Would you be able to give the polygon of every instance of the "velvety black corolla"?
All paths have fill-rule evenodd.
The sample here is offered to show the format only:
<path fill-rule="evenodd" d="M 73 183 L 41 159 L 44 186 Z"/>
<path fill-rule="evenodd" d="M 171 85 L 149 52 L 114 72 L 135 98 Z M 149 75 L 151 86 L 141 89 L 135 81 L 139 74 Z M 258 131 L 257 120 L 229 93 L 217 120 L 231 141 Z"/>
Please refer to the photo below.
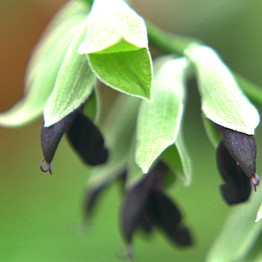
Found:
<path fill-rule="evenodd" d="M 156 227 L 163 231 L 172 242 L 180 246 L 187 246 L 192 244 L 192 238 L 188 228 L 185 227 L 182 222 L 182 217 L 181 213 L 176 205 L 164 192 L 163 180 L 165 175 L 168 170 L 167 166 L 160 162 L 158 162 L 155 166 L 140 183 L 135 186 L 128 191 L 123 205 L 121 218 L 123 234 L 129 246 L 132 242 L 133 235 L 138 228 L 142 228 L 146 232 L 150 233 L 153 227 Z"/>
<path fill-rule="evenodd" d="M 259 177 L 256 173 L 256 153 L 257 151 L 255 138 L 253 135 L 249 135 L 235 131 L 219 126 L 216 127 L 222 136 L 222 140 L 219 145 L 217 149 L 217 162 L 219 170 L 226 184 L 221 186 L 221 191 L 225 200 L 226 200 L 228 204 L 235 204 L 240 203 L 246 201 L 249 197 L 251 190 L 251 186 L 250 181 L 253 185 L 255 190 L 259 183 Z"/>
<path fill-rule="evenodd" d="M 84 220 L 89 219 L 94 212 L 94 210 L 97 205 L 98 200 L 104 192 L 107 187 L 106 183 L 101 185 L 96 187 L 92 189 L 88 190 L 84 198 Z"/>
<path fill-rule="evenodd" d="M 67 116 L 55 124 L 49 127 L 42 126 L 41 133 L 41 142 L 42 150 L 44 158 L 40 165 L 42 171 L 52 173 L 50 165 L 62 136 L 66 133 L 68 139 L 72 146 L 81 158 L 86 164 L 93 165 L 98 165 L 103 163 L 107 161 L 108 155 L 108 150 L 105 148 L 103 136 L 97 127 L 82 113 L 81 109 L 78 109 Z M 45 161 L 47 165 L 45 169 L 43 167 L 43 162 Z"/>
<path fill-rule="evenodd" d="M 98 165 L 103 163 L 107 161 L 108 155 L 108 150 L 105 148 L 103 136 L 102 135 L 98 128 L 94 125 L 92 121 L 82 114 L 78 113 L 75 117 L 73 123 L 69 127 L 67 133 L 67 137 L 75 151 L 78 152 L 82 159 L 86 164 L 94 166 L 94 165 Z"/>
<path fill-rule="evenodd" d="M 88 223 L 89 221 L 87 220 L 91 219 L 92 216 L 96 207 L 97 207 L 99 200 L 102 196 L 104 193 L 114 181 L 112 181 L 111 180 L 100 184 L 88 189 L 84 197 L 84 218 Z M 123 172 L 119 173 L 116 177 L 119 182 L 120 182 L 121 186 L 121 190 L 122 192 L 125 185 L 127 173 L 125 169 Z"/>

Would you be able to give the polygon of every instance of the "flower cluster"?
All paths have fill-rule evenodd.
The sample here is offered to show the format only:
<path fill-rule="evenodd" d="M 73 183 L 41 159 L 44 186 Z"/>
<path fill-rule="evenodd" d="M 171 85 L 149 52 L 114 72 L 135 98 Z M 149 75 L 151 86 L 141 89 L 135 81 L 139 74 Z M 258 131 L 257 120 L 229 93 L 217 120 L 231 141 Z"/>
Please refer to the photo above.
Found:
<path fill-rule="evenodd" d="M 41 171 L 52 174 L 51 163 L 63 134 L 86 165 L 90 166 L 87 195 L 85 199 L 85 217 L 89 219 L 100 195 L 108 186 L 118 179 L 123 179 L 124 198 L 121 215 L 121 229 L 128 246 L 128 256 L 132 256 L 131 247 L 135 232 L 140 229 L 149 234 L 156 228 L 163 232 L 171 242 L 180 247 L 193 245 L 193 238 L 189 229 L 185 224 L 180 209 L 166 193 L 166 185 L 172 186 L 177 177 L 181 177 L 185 184 L 190 184 L 192 174 L 190 159 L 184 144 L 182 128 L 187 94 L 187 80 L 193 73 L 196 77 L 201 97 L 204 122 L 209 137 L 216 147 L 217 162 L 219 170 L 225 183 L 221 187 L 221 192 L 226 202 L 231 205 L 243 202 L 249 199 L 252 184 L 256 192 L 260 177 L 256 174 L 256 155 L 257 151 L 254 133 L 259 121 L 259 113 L 242 91 L 232 72 L 213 49 L 195 41 L 187 42 L 179 58 L 171 54 L 152 60 L 149 51 L 145 21 L 121 0 L 95 0 L 91 10 L 87 1 L 71 1 L 54 20 L 36 50 L 30 63 L 26 78 L 27 91 L 24 99 L 9 111 L 0 115 L 0 126 L 18 126 L 28 123 L 43 113 L 44 120 L 41 131 L 41 143 L 44 159 L 40 164 Z M 101 94 L 98 81 L 124 94 L 117 97 L 106 117 L 99 118 L 100 101 Z"/>

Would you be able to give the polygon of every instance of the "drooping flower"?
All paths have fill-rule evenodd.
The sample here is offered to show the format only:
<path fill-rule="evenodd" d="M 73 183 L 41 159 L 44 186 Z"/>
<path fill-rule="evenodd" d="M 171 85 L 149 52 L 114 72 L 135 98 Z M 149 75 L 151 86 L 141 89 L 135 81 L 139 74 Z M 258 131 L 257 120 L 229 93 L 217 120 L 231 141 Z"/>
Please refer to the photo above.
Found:
<path fill-rule="evenodd" d="M 222 140 L 217 148 L 217 162 L 219 170 L 225 182 L 225 184 L 221 186 L 221 191 L 225 200 L 226 200 L 228 204 L 235 204 L 240 203 L 246 201 L 249 197 L 251 190 L 250 181 L 253 185 L 256 192 L 256 186 L 260 185 L 259 184 L 259 177 L 256 173 L 256 153 L 257 151 L 255 138 L 253 135 L 249 135 L 228 129 L 217 125 L 217 129 L 222 136 Z"/>
<path fill-rule="evenodd" d="M 128 255 L 132 255 L 131 250 L 131 246 L 134 234 L 138 228 L 142 228 L 146 232 L 151 233 L 152 228 L 156 227 L 162 231 L 169 239 L 173 243 L 180 246 L 187 246 L 192 244 L 192 237 L 189 229 L 185 226 L 183 224 L 182 214 L 177 206 L 164 192 L 164 180 L 165 174 L 168 170 L 168 168 L 163 162 L 159 161 L 149 172 L 143 180 L 136 185 L 129 189 L 123 204 L 121 216 L 122 224 L 122 229 L 124 237 L 129 245 L 128 250 Z"/>
<path fill-rule="evenodd" d="M 108 155 L 108 151 L 104 144 L 104 140 L 103 136 L 99 130 L 89 118 L 84 115 L 82 111 L 82 106 L 80 108 L 71 113 L 55 124 L 49 127 L 42 126 L 41 133 L 41 144 L 44 157 L 44 160 L 40 162 L 40 167 L 43 172 L 48 172 L 52 173 L 50 165 L 62 136 L 66 133 L 69 141 L 72 146 L 79 155 L 84 162 L 89 165 L 98 165 L 103 163 L 107 161 Z M 43 168 L 43 161 L 45 161 L 47 165 L 46 168 Z"/>

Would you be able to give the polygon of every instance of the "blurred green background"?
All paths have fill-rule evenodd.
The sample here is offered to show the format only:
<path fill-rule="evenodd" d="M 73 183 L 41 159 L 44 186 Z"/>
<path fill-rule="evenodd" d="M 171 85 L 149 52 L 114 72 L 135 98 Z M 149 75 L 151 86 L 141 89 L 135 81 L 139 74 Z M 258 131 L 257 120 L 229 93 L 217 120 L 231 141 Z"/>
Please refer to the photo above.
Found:
<path fill-rule="evenodd" d="M 106 192 L 91 227 L 85 231 L 81 228 L 82 203 L 88 171 L 71 150 L 64 139 L 60 145 L 53 163 L 53 176 L 41 173 L 39 169 L 39 163 L 42 158 L 39 135 L 41 119 L 21 129 L 0 129 L 0 261 L 35 261 L 42 262 L 78 261 L 103 262 L 120 261 L 117 254 L 122 253 L 125 247 L 119 229 L 119 209 L 121 205 L 120 188 L 116 185 Z M 168 0 L 162 1 L 135 0 L 132 5 L 139 13 L 167 30 L 199 38 L 216 49 L 231 68 L 262 86 L 261 74 L 262 58 L 262 36 L 261 32 L 262 20 L 262 1 L 250 0 L 217 1 L 201 0 Z M 186 143 L 192 157 L 194 168 L 193 184 L 189 187 L 181 187 L 179 184 L 169 192 L 183 210 L 186 222 L 194 232 L 195 244 L 192 248 L 181 250 L 170 245 L 161 233 L 156 234 L 150 239 L 140 235 L 135 236 L 135 247 L 136 260 L 145 262 L 172 261 L 203 261 L 212 243 L 223 224 L 226 213 L 230 210 L 220 196 L 218 187 L 221 182 L 215 163 L 215 152 L 206 137 L 201 120 L 199 96 L 195 88 L 190 86 L 185 125 Z M 67 1 L 57 0 L 29 0 L 25 1 L 13 0 L 0 0 L 0 111 L 5 111 L 23 96 L 23 77 L 26 65 L 33 48 L 51 17 Z M 260 160 L 262 140 L 262 130 L 258 127 L 258 174 L 262 169 L 262 164 Z"/>

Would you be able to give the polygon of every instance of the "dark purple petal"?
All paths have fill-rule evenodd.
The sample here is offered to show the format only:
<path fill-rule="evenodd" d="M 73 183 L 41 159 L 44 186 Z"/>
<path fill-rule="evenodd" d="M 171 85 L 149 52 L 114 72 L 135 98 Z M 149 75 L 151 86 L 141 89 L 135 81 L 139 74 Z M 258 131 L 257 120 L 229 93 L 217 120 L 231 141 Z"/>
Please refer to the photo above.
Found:
<path fill-rule="evenodd" d="M 76 151 L 85 163 L 91 165 L 98 165 L 106 162 L 108 158 L 108 150 L 105 148 L 103 136 L 102 135 L 98 128 L 94 125 L 92 121 L 85 116 L 79 112 L 67 132 L 67 136 L 72 146 Z"/>
<path fill-rule="evenodd" d="M 148 217 L 148 216 L 145 211 L 142 216 L 141 216 L 139 221 L 138 223 L 138 227 L 142 229 L 142 230 L 145 234 L 150 235 L 152 233 L 153 229 L 153 225 L 152 223 Z"/>
<path fill-rule="evenodd" d="M 90 217 L 94 212 L 94 210 L 96 206 L 99 199 L 104 191 L 107 187 L 107 186 L 108 185 L 104 184 L 102 185 L 101 185 L 88 191 L 84 199 L 84 216 L 86 219 Z"/>
<path fill-rule="evenodd" d="M 158 162 L 154 167 L 140 183 L 136 185 L 127 192 L 127 195 L 123 204 L 121 216 L 121 221 L 123 234 L 128 243 L 131 243 L 133 235 L 136 229 L 140 226 L 142 222 L 144 213 L 150 193 L 155 187 L 160 188 L 162 183 L 161 178 L 163 173 L 167 172 L 167 168 L 162 162 Z"/>
<path fill-rule="evenodd" d="M 216 152 L 217 158 L 217 162 L 219 170 L 226 184 L 221 186 L 221 191 L 225 200 L 229 204 L 235 204 L 240 203 L 246 201 L 249 197 L 251 190 L 250 181 L 241 168 L 236 162 L 228 151 L 226 147 L 222 141 L 218 147 Z"/>
<path fill-rule="evenodd" d="M 256 172 L 256 154 L 257 150 L 255 137 L 253 135 L 249 135 L 235 131 L 219 126 L 218 125 L 218 129 L 222 136 L 222 141 L 223 141 L 226 148 L 235 161 L 241 168 L 243 171 L 250 179 L 255 176 Z"/>
<path fill-rule="evenodd" d="M 175 231 L 174 231 L 173 235 L 173 239 L 176 244 L 182 247 L 190 246 L 193 245 L 193 241 L 192 236 L 190 230 L 186 227 L 182 225 L 179 225 Z"/>
<path fill-rule="evenodd" d="M 44 125 L 42 126 L 41 133 L 41 145 L 44 158 L 47 164 L 47 168 L 45 170 L 43 167 L 43 161 L 41 162 L 40 167 L 42 171 L 46 172 L 51 170 L 50 164 L 53 158 L 59 143 L 64 133 L 66 132 L 73 120 L 76 115 L 76 111 L 72 112 L 74 113 L 71 113 L 55 124 L 49 127 L 44 127 Z"/>
<path fill-rule="evenodd" d="M 152 191 L 148 202 L 146 211 L 153 224 L 157 225 L 169 238 L 171 241 L 180 246 L 185 246 L 192 245 L 192 239 L 191 235 L 189 231 L 182 223 L 182 216 L 180 211 L 174 202 L 161 191 L 154 190 Z"/>
<path fill-rule="evenodd" d="M 93 214 L 98 203 L 103 194 L 113 181 L 109 180 L 111 181 L 106 181 L 92 188 L 89 188 L 84 198 L 84 217 L 85 219 L 89 219 Z M 125 179 L 126 175 L 126 170 L 125 170 L 117 176 L 117 180 L 119 180 L 122 184 L 122 180 Z"/>
<path fill-rule="evenodd" d="M 123 234 L 128 243 L 131 243 L 133 234 L 139 225 L 147 202 L 150 189 L 150 187 L 148 187 L 146 183 L 141 183 L 128 191 L 127 195 L 122 208 L 121 221 L 122 219 L 122 228 Z"/>

